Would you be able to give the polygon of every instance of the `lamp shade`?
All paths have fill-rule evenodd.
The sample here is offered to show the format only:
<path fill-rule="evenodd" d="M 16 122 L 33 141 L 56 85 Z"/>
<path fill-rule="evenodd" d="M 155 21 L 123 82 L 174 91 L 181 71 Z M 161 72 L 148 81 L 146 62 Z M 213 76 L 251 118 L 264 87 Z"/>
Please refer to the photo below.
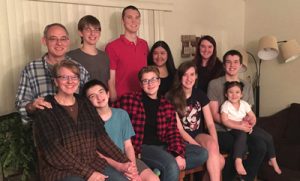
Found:
<path fill-rule="evenodd" d="M 258 57 L 263 60 L 271 60 L 276 58 L 277 57 L 279 53 L 277 41 L 276 37 L 267 35 L 269 36 L 267 36 L 262 37 L 259 41 L 259 44 Z"/>
<path fill-rule="evenodd" d="M 300 46 L 296 40 L 294 39 L 292 40 L 290 40 L 282 44 L 280 47 L 282 55 L 283 58 L 285 63 L 289 62 L 295 59 L 300 56 Z"/>

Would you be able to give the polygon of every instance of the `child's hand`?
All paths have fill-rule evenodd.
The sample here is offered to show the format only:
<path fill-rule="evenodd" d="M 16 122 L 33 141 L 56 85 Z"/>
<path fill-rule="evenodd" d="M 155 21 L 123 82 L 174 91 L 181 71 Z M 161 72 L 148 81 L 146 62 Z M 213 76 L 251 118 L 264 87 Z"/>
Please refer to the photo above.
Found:
<path fill-rule="evenodd" d="M 252 126 L 246 121 L 241 121 L 241 130 L 247 133 L 250 133 L 248 132 L 252 131 Z"/>
<path fill-rule="evenodd" d="M 252 127 L 256 124 L 256 119 L 252 117 L 247 115 L 247 116 L 244 117 L 243 120 L 244 121 L 248 122 Z"/>

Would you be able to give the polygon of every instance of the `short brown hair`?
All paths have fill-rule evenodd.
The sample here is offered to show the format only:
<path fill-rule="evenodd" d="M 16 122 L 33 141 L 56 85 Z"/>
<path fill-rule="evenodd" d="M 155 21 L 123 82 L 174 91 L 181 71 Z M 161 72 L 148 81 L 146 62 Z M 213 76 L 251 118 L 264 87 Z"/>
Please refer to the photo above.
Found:
<path fill-rule="evenodd" d="M 56 79 L 59 76 L 58 73 L 61 68 L 63 68 L 63 67 L 68 69 L 73 73 L 79 77 L 80 77 L 80 72 L 78 64 L 77 65 L 74 61 L 70 60 L 67 60 L 65 59 L 54 65 L 53 70 L 53 75 Z"/>
<path fill-rule="evenodd" d="M 138 76 L 139 81 L 142 81 L 142 76 L 146 73 L 152 72 L 155 73 L 159 78 L 160 74 L 159 69 L 155 66 L 146 66 L 144 67 L 139 71 Z"/>
<path fill-rule="evenodd" d="M 240 64 L 244 63 L 243 62 L 243 58 L 241 53 L 237 50 L 236 50 L 233 49 L 228 51 L 224 54 L 223 59 L 223 65 L 227 64 L 226 63 L 226 60 L 229 55 L 232 56 L 236 55 L 237 56 L 239 57 Z"/>
<path fill-rule="evenodd" d="M 130 5 L 126 7 L 125 7 L 122 12 L 122 19 L 124 19 L 126 11 L 129 9 L 137 11 L 139 14 L 140 15 L 141 15 L 140 12 L 137 7 L 133 6 L 134 5 Z"/>
<path fill-rule="evenodd" d="M 83 31 L 83 30 L 85 27 L 90 25 L 96 28 L 99 28 L 101 32 L 101 25 L 99 20 L 95 17 L 91 15 L 87 15 L 83 17 L 79 20 L 78 25 L 78 29 L 79 31 Z"/>

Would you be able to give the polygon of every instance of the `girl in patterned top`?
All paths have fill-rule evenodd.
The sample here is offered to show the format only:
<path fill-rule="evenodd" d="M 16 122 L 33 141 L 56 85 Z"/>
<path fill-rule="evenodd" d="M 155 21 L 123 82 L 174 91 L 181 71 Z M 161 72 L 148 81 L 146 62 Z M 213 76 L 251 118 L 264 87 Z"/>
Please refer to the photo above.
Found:
<path fill-rule="evenodd" d="M 212 117 L 209 106 L 209 100 L 205 94 L 205 93 L 201 91 L 194 88 L 195 83 L 197 79 L 196 65 L 192 61 L 188 61 L 181 64 L 178 68 L 177 73 L 175 79 L 174 85 L 171 90 L 167 94 L 167 98 L 172 102 L 176 109 L 178 113 L 177 118 L 177 125 L 179 129 L 180 133 L 185 141 L 191 144 L 202 146 L 208 150 L 209 156 L 207 162 L 207 166 L 208 174 L 205 174 L 205 180 L 218 181 L 221 179 L 221 171 L 224 165 L 224 160 L 223 156 L 219 153 L 219 149 L 217 136 L 214 123 Z M 206 128 L 208 129 L 208 135 Z"/>

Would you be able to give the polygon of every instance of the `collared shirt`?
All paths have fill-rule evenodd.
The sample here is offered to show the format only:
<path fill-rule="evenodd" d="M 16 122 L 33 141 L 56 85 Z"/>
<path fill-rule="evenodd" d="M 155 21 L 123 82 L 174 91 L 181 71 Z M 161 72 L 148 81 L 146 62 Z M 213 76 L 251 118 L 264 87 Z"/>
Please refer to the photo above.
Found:
<path fill-rule="evenodd" d="M 138 73 L 141 68 L 147 65 L 147 57 L 149 50 L 147 42 L 143 39 L 137 38 L 136 44 L 127 40 L 123 34 L 119 38 L 109 43 L 106 47 L 105 51 L 109 57 L 110 61 L 110 69 L 115 71 L 115 83 L 117 95 L 119 97 L 126 93 L 140 90 L 140 87 L 138 77 Z"/>
<path fill-rule="evenodd" d="M 31 62 L 22 70 L 21 76 L 16 98 L 15 104 L 17 109 L 22 116 L 24 122 L 31 121 L 27 114 L 25 107 L 28 103 L 32 102 L 35 99 L 39 97 L 44 97 L 48 95 L 53 95 L 58 91 L 54 83 L 52 72 L 50 66 L 47 62 L 47 53 L 42 58 Z M 84 85 L 89 79 L 89 74 L 85 68 L 78 63 L 74 61 L 75 63 L 79 65 L 80 73 L 80 90 Z M 66 59 L 70 60 L 72 59 L 66 56 Z"/>
<path fill-rule="evenodd" d="M 129 161 L 127 157 L 123 154 L 119 148 L 114 144 L 105 131 L 103 123 L 95 108 L 91 104 L 87 98 L 75 95 L 78 106 L 78 113 L 77 122 L 75 122 L 63 107 L 57 103 L 53 96 L 46 96 L 44 99 L 52 104 L 53 108 L 51 109 L 38 110 L 33 114 L 34 126 L 34 131 L 38 150 L 41 154 L 41 159 L 43 167 L 43 180 L 48 181 L 55 181 L 60 180 L 68 176 L 79 176 L 87 180 L 95 170 L 103 174 L 107 164 L 106 160 L 98 156 L 97 151 L 106 156 L 122 163 Z"/>
<path fill-rule="evenodd" d="M 175 156 L 178 155 L 184 157 L 185 151 L 185 147 L 181 136 L 177 127 L 177 123 L 175 113 L 176 113 L 174 107 L 163 97 L 161 97 L 159 102 L 160 102 L 157 113 L 157 136 L 160 141 L 167 144 L 167 151 Z M 141 146 L 143 142 L 144 133 L 144 129 L 146 121 L 146 116 L 145 111 L 142 100 L 142 92 L 133 92 L 123 95 L 121 98 L 115 102 L 114 106 L 121 108 L 127 111 L 131 119 L 132 124 L 136 135 L 132 137 L 132 142 L 134 147 L 137 154 L 141 153 Z"/>

